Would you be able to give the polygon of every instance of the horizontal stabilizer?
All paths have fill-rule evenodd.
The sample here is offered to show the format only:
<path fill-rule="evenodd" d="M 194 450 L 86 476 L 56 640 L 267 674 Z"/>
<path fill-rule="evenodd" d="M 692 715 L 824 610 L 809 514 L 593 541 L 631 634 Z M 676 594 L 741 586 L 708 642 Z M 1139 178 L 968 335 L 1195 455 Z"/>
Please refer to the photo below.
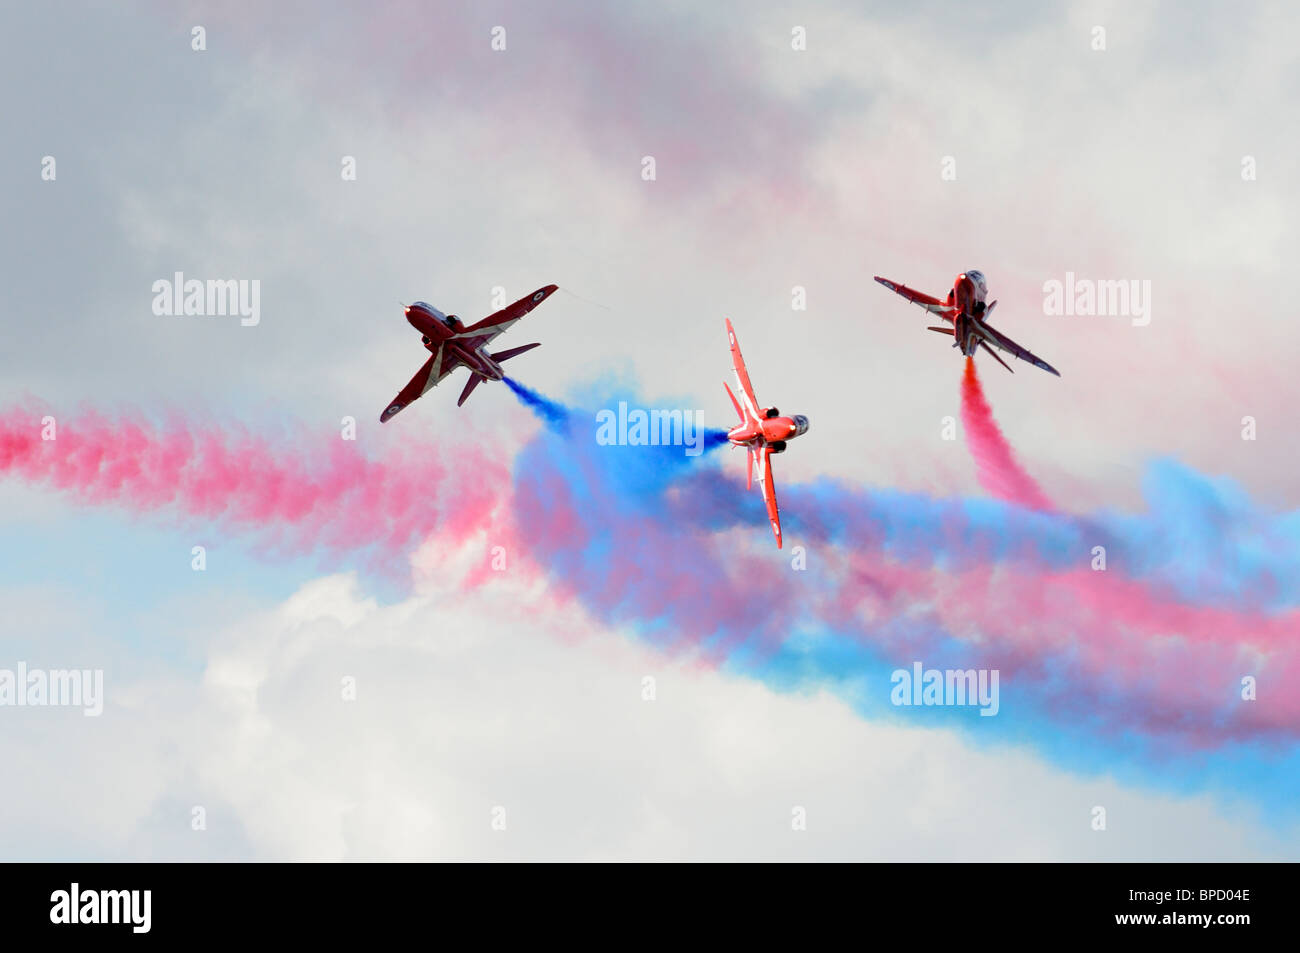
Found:
<path fill-rule="evenodd" d="M 981 341 L 979 346 L 987 352 L 1005 368 L 1010 372 L 1014 373 L 1011 367 L 1004 361 L 1000 357 L 1000 356 L 985 343 Z"/>
<path fill-rule="evenodd" d="M 733 406 L 737 413 L 742 424 L 746 422 L 746 416 L 740 404 L 731 390 L 729 386 L 724 380 L 724 386 Z"/>
<path fill-rule="evenodd" d="M 494 353 L 491 355 L 492 359 L 498 362 L 502 362 L 539 346 L 540 342 L 517 347 Z"/>
<path fill-rule="evenodd" d="M 951 336 L 955 336 L 955 331 L 953 328 L 929 326 L 926 329 Z"/>

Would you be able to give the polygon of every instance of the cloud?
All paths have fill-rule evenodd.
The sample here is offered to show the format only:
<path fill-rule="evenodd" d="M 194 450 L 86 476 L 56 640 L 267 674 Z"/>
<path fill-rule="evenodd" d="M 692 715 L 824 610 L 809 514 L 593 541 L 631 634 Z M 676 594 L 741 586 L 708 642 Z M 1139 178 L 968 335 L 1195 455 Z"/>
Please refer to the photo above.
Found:
<path fill-rule="evenodd" d="M 1296 97 L 1287 6 L 1173 15 L 1103 5 L 1055 15 L 1028 4 L 933 20 L 934 6 L 868 18 L 852 3 L 810 7 L 808 53 L 789 50 L 789 14 L 781 4 L 671 8 L 665 21 L 611 15 L 608 5 L 447 7 L 432 21 L 415 4 L 366 13 L 320 6 L 269 15 L 256 4 L 132 19 L 87 7 L 72 18 L 31 7 L 0 38 L 10 145 L 1 158 L 12 226 L 0 251 L 9 312 L 5 405 L 28 390 L 65 412 L 80 399 L 335 427 L 345 413 L 369 422 L 418 364 L 422 353 L 395 304 L 419 296 L 464 313 L 488 312 L 494 287 L 525 290 L 553 280 L 609 307 L 558 298 L 529 320 L 547 346 L 530 359 L 526 382 L 556 394 L 620 367 L 725 419 L 723 314 L 736 319 L 762 396 L 812 416 L 814 434 L 780 461 L 784 504 L 808 514 L 825 477 L 951 495 L 974 478 L 963 447 L 938 440 L 941 418 L 957 412 L 959 367 L 868 275 L 880 272 L 934 291 L 958 268 L 985 267 L 1011 334 L 1062 366 L 1064 380 L 988 380 L 1005 431 L 1050 496 L 1087 512 L 1101 503 L 1145 507 L 1134 472 L 1155 452 L 1232 473 L 1281 513 L 1294 503 L 1293 449 L 1286 438 L 1296 337 L 1277 294 L 1291 284 L 1285 249 L 1295 246 L 1295 128 L 1275 120 Z M 122 663 L 120 707 L 93 742 L 53 719 L 1 743 L 32 775 L 30 790 L 6 792 L 28 856 L 395 856 L 405 850 L 637 856 L 738 851 L 778 813 L 782 839 L 800 776 L 824 784 L 810 836 L 825 805 L 854 838 L 811 840 L 810 856 L 852 851 L 891 856 L 1215 857 L 1293 851 L 1290 829 L 1262 845 L 1240 803 L 1142 795 L 1065 775 L 1005 749 L 971 753 L 967 736 L 862 723 L 829 696 L 778 696 L 750 681 L 688 666 L 674 675 L 682 722 L 653 728 L 616 719 L 628 671 L 679 667 L 561 615 L 572 587 L 525 612 L 487 575 L 475 600 L 398 604 L 423 627 L 387 661 L 419 677 L 354 734 L 332 706 L 340 669 L 391 684 L 387 668 L 363 668 L 368 646 L 407 621 L 334 580 L 329 613 L 251 619 L 223 640 L 193 637 L 193 653 L 211 663 L 201 698 L 185 675 Z M 1039 317 L 1041 282 L 1068 269 L 1085 276 L 1153 279 L 1157 312 L 1150 329 Z M 360 429 L 367 456 L 428 435 L 449 459 L 465 437 L 510 449 L 518 438 L 517 413 L 501 390 L 463 414 L 435 393 L 401 430 Z M 148 314 L 151 281 L 175 272 L 263 280 L 264 322 L 256 329 Z M 552 787 L 525 797 L 523 831 L 558 819 L 557 833 L 503 841 L 478 828 L 484 810 L 539 780 Z M 1170 532 L 1150 546 L 1186 558 L 1190 590 L 1249 578 L 1197 560 L 1216 540 Z M 135 639 L 153 653 L 190 628 L 196 608 L 181 598 L 140 625 Z M 97 567 L 121 568 L 123 546 L 80 542 L 81 513 L 61 521 L 92 588 Z M 1165 475 L 1152 484 L 1194 520 L 1217 512 L 1201 481 Z M 98 609 L 50 630 L 54 638 L 132 626 L 135 615 Z M 1075 804 L 1125 802 L 1108 836 L 1075 831 Z M 419 639 L 458 619 L 465 663 L 425 654 Z M 930 575 L 909 579 L 917 596 L 949 595 L 947 620 L 961 623 L 961 596 Z M 202 798 L 221 837 L 194 842 L 187 812 Z M 505 667 L 516 698 L 482 675 L 514 652 L 533 668 Z M 503 10 L 512 52 L 494 59 L 487 30 Z M 585 829 L 588 781 L 615 805 Z M 958 579 L 1014 608 L 1013 593 L 973 574 Z M 495 641 L 474 625 L 491 606 L 508 614 Z M 209 51 L 189 51 L 192 18 L 209 18 Z M 1086 46 L 1094 21 L 1107 24 L 1111 49 L 1095 56 Z M 1045 576 L 1054 593 L 1088 597 L 1072 578 Z M 58 183 L 38 179 L 39 157 L 59 156 Z M 1241 767 L 1234 783 L 1271 791 L 1268 778 Z M 542 583 L 512 559 L 522 599 Z M 641 182 L 638 160 L 658 154 L 660 180 Z M 292 636 L 302 629 L 336 655 L 320 658 Z M 1242 154 L 1259 158 L 1260 180 L 1241 181 Z M 1236 570 L 1257 564 L 1250 547 L 1229 549 Z M 1001 809 L 1050 802 L 1031 822 Z M 358 181 L 340 181 L 339 160 L 358 157 Z M 1239 439 L 1245 414 L 1259 418 L 1259 441 Z M 939 161 L 956 155 L 960 178 L 940 181 Z M 809 311 L 791 310 L 792 286 L 807 288 Z M 749 527 L 748 499 L 722 514 Z M 244 627 L 272 648 L 239 642 Z M 458 691 L 454 675 L 493 703 Z M 140 588 L 170 584 L 141 572 Z"/>
<path fill-rule="evenodd" d="M 451 575 L 426 574 L 410 598 L 384 607 L 367 597 L 353 576 L 332 576 L 311 582 L 278 607 L 242 620 L 213 642 L 200 680 L 123 678 L 110 686 L 109 706 L 93 728 L 50 711 L 26 711 L 22 730 L 0 735 L 0 759 L 29 766 L 22 785 L 5 785 L 0 824 L 11 855 L 120 859 L 600 859 L 604 860 L 687 859 L 1236 859 L 1286 856 L 1286 839 L 1266 835 L 1240 813 L 1231 821 L 1211 798 L 1154 796 L 1129 790 L 1102 775 L 1084 780 L 1049 768 L 1013 746 L 975 751 L 951 731 L 863 723 L 844 702 L 825 694 L 781 696 L 745 679 L 667 659 L 595 625 L 579 611 L 548 612 L 545 625 L 521 625 L 538 595 L 530 582 L 507 573 L 465 597 Z M 1092 809 L 1106 807 L 1108 830 L 1091 830 Z M 206 807 L 206 831 L 190 829 L 194 806 Z M 807 832 L 790 828 L 795 808 L 807 810 Z M 356 701 L 342 700 L 342 678 L 356 679 Z M 655 678 L 655 701 L 641 699 L 646 676 Z M 505 808 L 506 830 L 492 829 L 495 808 Z"/>

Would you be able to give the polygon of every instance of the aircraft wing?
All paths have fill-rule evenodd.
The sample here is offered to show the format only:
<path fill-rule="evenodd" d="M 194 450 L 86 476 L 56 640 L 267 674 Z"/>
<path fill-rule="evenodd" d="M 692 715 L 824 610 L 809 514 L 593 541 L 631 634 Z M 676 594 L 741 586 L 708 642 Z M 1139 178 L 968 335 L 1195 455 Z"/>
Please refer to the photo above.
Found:
<path fill-rule="evenodd" d="M 940 315 L 947 320 L 952 321 L 957 309 L 938 299 L 882 277 L 875 276 L 874 280 L 890 290 L 896 293 L 929 312 Z"/>
<path fill-rule="evenodd" d="M 553 284 L 544 287 L 524 297 L 450 337 L 461 342 L 469 350 L 473 350 L 490 342 L 511 327 L 559 288 Z"/>
<path fill-rule="evenodd" d="M 1017 358 L 1028 362 L 1039 368 L 1059 377 L 1059 373 L 1055 368 L 1009 338 L 987 325 L 981 325 L 978 330 L 983 341 Z"/>
<path fill-rule="evenodd" d="M 734 330 L 729 319 L 725 320 L 736 379 L 741 393 L 741 399 L 750 416 L 755 420 L 759 419 L 759 410 L 750 379 L 738 343 Z"/>
<path fill-rule="evenodd" d="M 765 446 L 761 448 L 754 448 L 750 450 L 754 463 L 758 468 L 761 479 L 760 488 L 767 508 L 769 519 L 777 544 L 778 548 L 782 548 L 782 536 L 779 515 L 779 510 L 775 493 L 773 476 L 770 464 L 771 450 Z"/>
<path fill-rule="evenodd" d="M 457 358 L 441 346 L 424 364 L 415 375 L 390 403 L 380 416 L 380 423 L 386 422 L 437 384 L 462 363 Z"/>

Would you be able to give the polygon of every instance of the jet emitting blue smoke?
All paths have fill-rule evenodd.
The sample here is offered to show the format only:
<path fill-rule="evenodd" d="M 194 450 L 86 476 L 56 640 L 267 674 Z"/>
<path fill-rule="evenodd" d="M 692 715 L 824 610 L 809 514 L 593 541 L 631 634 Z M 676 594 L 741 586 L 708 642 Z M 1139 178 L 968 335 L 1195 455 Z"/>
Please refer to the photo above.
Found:
<path fill-rule="evenodd" d="M 978 725 L 970 737 L 1030 743 L 1052 760 L 1087 773 L 1103 771 L 1163 790 L 1246 793 L 1288 825 L 1298 816 L 1289 792 L 1300 775 L 1300 751 L 1284 693 L 1246 707 L 1235 704 L 1238 675 L 1263 667 L 1279 685 L 1294 685 L 1293 649 L 1277 636 L 1286 622 L 1275 615 L 1300 609 L 1300 514 L 1263 510 L 1241 491 L 1173 463 L 1155 464 L 1148 479 L 1149 506 L 1139 513 L 1047 514 L 988 499 L 941 499 L 831 480 L 781 486 L 791 541 L 811 547 L 807 573 L 768 546 L 761 497 L 734 474 L 699 465 L 673 446 L 604 445 L 579 425 L 584 413 L 515 387 L 520 398 L 546 421 L 570 424 L 536 436 L 516 459 L 515 500 L 523 549 L 602 623 L 631 629 L 653 646 L 694 651 L 782 690 L 838 689 L 867 717 L 899 718 L 889 696 L 893 671 L 919 660 L 945 670 L 994 669 L 1006 676 L 997 727 L 965 707 L 908 710 L 908 720 Z M 1225 683 L 1188 707 L 1168 708 L 1167 685 L 1218 683 Z M 1203 628 L 1202 615 L 1217 611 L 1233 634 L 1226 640 Z M 1112 561 L 1108 574 L 1092 576 L 1098 545 Z M 706 449 L 726 444 L 725 431 L 702 431 Z M 773 601 L 752 598 L 755 579 L 782 597 Z M 756 543 L 737 549 L 733 528 L 746 526 Z M 1267 645 L 1236 634 L 1257 622 Z M 615 404 L 604 386 L 581 402 Z M 1149 769 L 1153 752 L 1161 752 L 1158 772 Z M 1138 657 L 1137 676 L 1121 677 Z"/>

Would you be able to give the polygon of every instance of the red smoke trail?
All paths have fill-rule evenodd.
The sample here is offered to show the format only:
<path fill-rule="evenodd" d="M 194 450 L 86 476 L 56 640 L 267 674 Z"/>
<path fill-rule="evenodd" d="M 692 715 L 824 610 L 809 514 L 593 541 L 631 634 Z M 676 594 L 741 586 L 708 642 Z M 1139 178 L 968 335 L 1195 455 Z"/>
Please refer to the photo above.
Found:
<path fill-rule="evenodd" d="M 1204 604 L 1184 605 L 1168 587 L 1073 563 L 1056 566 L 1030 546 L 1007 545 L 984 561 L 946 560 L 941 555 L 979 544 L 970 526 L 944 517 L 941 508 L 908 522 L 914 532 L 927 522 L 949 523 L 953 538 L 936 542 L 934 558 L 915 566 L 875 544 L 869 518 L 848 537 L 854 542 L 818 547 L 811 571 L 791 573 L 784 559 L 771 559 L 765 547 L 749 552 L 728 531 L 734 518 L 715 512 L 742 498 L 729 483 L 725 495 L 713 492 L 720 479 L 687 483 L 688 468 L 665 474 L 662 486 L 639 479 L 653 464 L 646 451 L 631 450 L 622 464 L 589 441 L 556 441 L 548 435 L 525 448 L 515 471 L 516 545 L 596 619 L 612 627 L 632 626 L 645 641 L 672 654 L 767 673 L 780 683 L 862 677 L 868 671 L 845 645 L 858 642 L 872 659 L 958 661 L 957 668 L 992 667 L 1003 672 L 1027 711 L 1117 740 L 1137 732 L 1169 743 L 1169 751 L 1218 747 L 1234 740 L 1289 742 L 1300 736 L 1300 697 L 1289 688 L 1300 683 L 1300 649 L 1294 646 L 1300 611 L 1232 610 Z M 820 504 L 832 522 L 843 517 L 850 492 L 825 487 L 802 494 L 804 505 Z M 1288 689 L 1249 705 L 1240 702 L 1241 679 L 1245 674 Z M 685 509 L 672 510 L 670 500 L 679 491 L 692 497 Z M 779 600 L 754 599 L 755 591 L 781 592 Z"/>
<path fill-rule="evenodd" d="M 632 626 L 646 642 L 665 652 L 716 666 L 736 662 L 789 679 L 861 677 L 850 656 L 834 645 L 822 647 L 814 635 L 825 629 L 865 646 L 875 655 L 909 665 L 912 660 L 964 659 L 956 668 L 995 667 L 1035 711 L 1115 739 L 1133 731 L 1159 738 L 1173 750 L 1212 748 L 1236 740 L 1292 740 L 1300 736 L 1300 696 L 1289 689 L 1300 682 L 1300 648 L 1294 647 L 1300 612 L 1236 612 L 1211 606 L 1187 606 L 1141 582 L 1089 568 L 1052 568 L 1026 555 L 1005 563 L 966 567 L 909 566 L 874 546 L 819 548 L 810 573 L 791 573 L 784 560 L 765 558 L 765 547 L 749 552 L 731 536 L 639 506 L 613 476 L 574 460 L 592 451 L 548 440 L 530 447 L 517 473 L 513 512 L 520 517 L 516 546 L 599 621 L 613 627 Z M 1243 674 L 1288 688 L 1249 705 L 1238 702 Z M 754 599 L 754 591 L 783 592 L 776 601 Z"/>
<path fill-rule="evenodd" d="M 1293 738 L 1300 736 L 1300 696 L 1289 689 L 1258 703 L 1232 705 L 1241 675 L 1252 674 L 1289 687 L 1300 681 L 1300 651 L 1294 635 L 1300 628 L 1300 609 L 1270 614 L 1180 605 L 1112 572 L 1037 570 L 1023 566 L 958 570 L 908 567 L 872 551 L 850 554 L 847 572 L 832 591 L 833 606 L 820 610 L 847 629 L 880 630 L 879 621 L 921 615 L 940 631 L 996 662 L 1008 677 L 1029 678 L 1059 688 L 1054 705 L 1092 707 L 1091 719 L 1183 738 L 1198 745 L 1259 734 Z M 917 638 L 909 633 L 908 644 L 896 649 L 911 649 Z"/>
<path fill-rule="evenodd" d="M 451 546 L 484 528 L 509 489 L 509 475 L 504 467 L 461 449 L 451 456 L 429 446 L 398 450 L 380 459 L 367 458 L 357 441 L 344 441 L 338 433 L 290 434 L 279 440 L 213 425 L 172 421 L 163 426 L 123 419 L 114 421 L 93 413 L 58 419 L 53 440 L 42 439 L 41 413 L 18 409 L 0 414 L 0 477 L 10 476 L 65 492 L 82 503 L 117 505 L 134 514 L 156 513 L 180 517 L 186 523 L 206 521 L 233 532 L 252 532 L 275 548 L 301 553 L 321 549 L 338 553 L 364 549 L 382 557 L 400 557 L 434 531 Z M 447 457 L 457 461 L 456 474 L 441 462 Z"/>
<path fill-rule="evenodd" d="M 942 659 L 952 640 L 1048 705 L 1052 717 L 1115 732 L 1134 730 L 1197 746 L 1217 746 L 1229 739 L 1291 739 L 1300 733 L 1300 650 L 1292 647 L 1300 613 L 1233 612 L 1211 606 L 1185 606 L 1137 581 L 1080 568 L 1056 570 L 1025 557 L 1002 565 L 913 568 L 869 547 L 864 551 L 825 550 L 815 574 L 790 576 L 784 562 L 736 551 L 733 539 L 692 521 L 666 520 L 660 497 L 642 499 L 643 490 L 592 444 L 556 441 L 548 431 L 526 449 L 513 486 L 505 469 L 474 454 L 424 445 L 373 459 L 335 433 L 256 437 L 235 428 L 177 422 L 159 426 L 86 415 L 60 422 L 56 441 L 42 441 L 39 412 L 0 413 L 0 474 L 63 491 L 75 499 L 256 534 L 300 550 L 324 549 L 356 560 L 359 551 L 395 558 L 431 536 L 438 548 L 455 550 L 484 532 L 504 550 L 510 569 L 544 567 L 556 604 L 574 600 L 597 620 L 635 627 L 652 645 L 716 664 L 738 658 L 762 667 L 801 627 L 822 622 L 889 657 Z M 796 650 L 797 664 L 824 678 L 844 662 L 835 648 L 822 658 L 814 642 Z M 1234 703 L 1243 674 L 1263 676 L 1281 688 L 1248 705 Z M 485 584 L 496 575 L 486 552 L 470 584 Z M 754 590 L 789 593 L 774 603 L 753 600 Z"/>
<path fill-rule="evenodd" d="M 975 459 L 980 485 L 991 494 L 1001 499 L 1027 507 L 1047 511 L 1055 510 L 1054 506 L 1034 480 L 1021 468 L 1010 446 L 993 417 L 991 409 L 982 391 L 973 358 L 967 357 L 962 389 L 962 417 L 969 447 Z"/>

